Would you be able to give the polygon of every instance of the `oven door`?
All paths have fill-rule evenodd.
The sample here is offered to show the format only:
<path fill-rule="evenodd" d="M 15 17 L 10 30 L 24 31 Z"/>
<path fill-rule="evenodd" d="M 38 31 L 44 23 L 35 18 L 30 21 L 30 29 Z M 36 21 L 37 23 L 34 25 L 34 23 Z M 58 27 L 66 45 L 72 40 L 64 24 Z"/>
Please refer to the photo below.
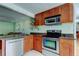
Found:
<path fill-rule="evenodd" d="M 43 42 L 43 49 L 44 49 L 57 53 L 59 53 L 59 40 L 56 38 L 52 38 L 44 37 Z"/>

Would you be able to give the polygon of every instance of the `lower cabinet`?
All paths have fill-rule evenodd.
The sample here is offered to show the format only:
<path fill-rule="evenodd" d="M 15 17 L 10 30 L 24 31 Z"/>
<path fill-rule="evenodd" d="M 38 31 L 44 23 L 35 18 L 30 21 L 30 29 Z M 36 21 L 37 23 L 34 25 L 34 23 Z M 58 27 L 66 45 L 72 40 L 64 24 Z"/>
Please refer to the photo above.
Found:
<path fill-rule="evenodd" d="M 25 53 L 33 49 L 33 35 L 27 35 L 29 36 L 25 36 L 24 41 L 24 53 Z"/>
<path fill-rule="evenodd" d="M 41 52 L 42 52 L 42 35 L 34 35 L 34 40 L 33 45 L 33 49 L 38 51 Z"/>
<path fill-rule="evenodd" d="M 73 56 L 74 54 L 74 40 L 70 38 L 69 39 L 65 38 L 60 38 L 60 42 L 59 47 L 60 51 L 59 49 L 60 56 Z"/>

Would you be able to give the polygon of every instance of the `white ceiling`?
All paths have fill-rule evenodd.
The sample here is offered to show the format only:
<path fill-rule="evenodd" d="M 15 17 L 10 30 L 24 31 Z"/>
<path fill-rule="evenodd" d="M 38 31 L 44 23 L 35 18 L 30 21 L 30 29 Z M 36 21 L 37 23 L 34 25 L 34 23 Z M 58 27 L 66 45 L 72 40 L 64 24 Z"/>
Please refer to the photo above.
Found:
<path fill-rule="evenodd" d="M 32 13 L 35 15 L 36 14 L 44 11 L 55 7 L 61 5 L 63 3 L 15 3 L 16 5 Z"/>
<path fill-rule="evenodd" d="M 14 22 L 20 20 L 24 20 L 28 18 L 28 16 L 26 16 L 13 10 L 7 8 L 3 6 L 0 6 L 0 21 L 2 21 L 6 22 L 4 21 L 9 22 Z"/>

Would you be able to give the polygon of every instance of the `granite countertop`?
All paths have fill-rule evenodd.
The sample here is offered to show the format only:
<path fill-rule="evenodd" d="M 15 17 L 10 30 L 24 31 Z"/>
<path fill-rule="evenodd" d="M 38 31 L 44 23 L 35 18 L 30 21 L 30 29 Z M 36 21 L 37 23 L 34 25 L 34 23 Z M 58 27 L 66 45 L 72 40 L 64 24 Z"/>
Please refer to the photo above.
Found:
<path fill-rule="evenodd" d="M 72 39 L 76 40 L 72 37 L 60 37 L 60 39 L 63 39 L 74 40 Z"/>
<path fill-rule="evenodd" d="M 15 35 L 8 35 L 6 36 L 0 36 L 0 40 L 4 40 L 2 39 L 7 40 L 17 39 L 24 38 L 24 36 L 17 35 L 13 36 Z"/>
<path fill-rule="evenodd" d="M 72 34 L 62 34 L 60 38 L 64 38 L 69 39 L 67 38 L 74 39 L 74 35 Z"/>
<path fill-rule="evenodd" d="M 36 32 L 32 32 L 29 34 L 38 35 L 46 35 L 48 33 L 44 33 Z"/>

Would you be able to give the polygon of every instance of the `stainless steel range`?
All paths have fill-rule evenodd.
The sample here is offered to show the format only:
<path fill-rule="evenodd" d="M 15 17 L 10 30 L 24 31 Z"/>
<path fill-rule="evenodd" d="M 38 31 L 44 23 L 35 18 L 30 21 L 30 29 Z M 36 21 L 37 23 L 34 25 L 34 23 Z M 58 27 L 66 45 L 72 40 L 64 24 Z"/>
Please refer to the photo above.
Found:
<path fill-rule="evenodd" d="M 59 55 L 59 38 L 61 35 L 61 31 L 59 30 L 48 30 L 47 33 L 48 34 L 43 36 L 43 41 L 42 48 L 43 48 L 42 52 L 44 55 L 53 56 Z"/>

